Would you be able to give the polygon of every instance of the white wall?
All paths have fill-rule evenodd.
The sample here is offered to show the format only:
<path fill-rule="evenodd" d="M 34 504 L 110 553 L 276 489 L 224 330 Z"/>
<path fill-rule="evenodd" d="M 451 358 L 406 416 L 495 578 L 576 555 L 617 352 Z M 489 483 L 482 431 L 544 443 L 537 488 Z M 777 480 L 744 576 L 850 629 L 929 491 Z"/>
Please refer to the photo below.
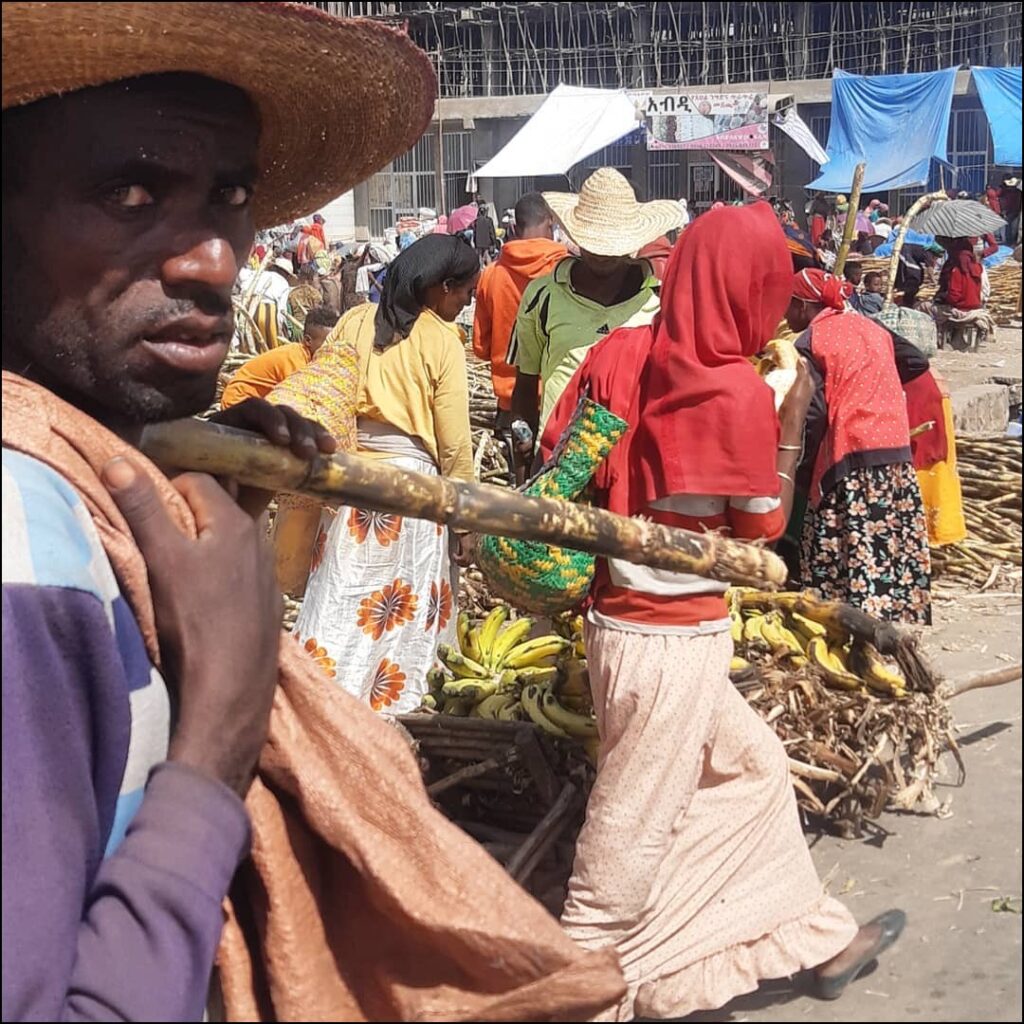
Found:
<path fill-rule="evenodd" d="M 354 193 L 349 191 L 329 203 L 319 211 L 325 219 L 325 232 L 327 236 L 328 242 L 340 241 L 348 243 L 355 241 L 355 216 Z"/>

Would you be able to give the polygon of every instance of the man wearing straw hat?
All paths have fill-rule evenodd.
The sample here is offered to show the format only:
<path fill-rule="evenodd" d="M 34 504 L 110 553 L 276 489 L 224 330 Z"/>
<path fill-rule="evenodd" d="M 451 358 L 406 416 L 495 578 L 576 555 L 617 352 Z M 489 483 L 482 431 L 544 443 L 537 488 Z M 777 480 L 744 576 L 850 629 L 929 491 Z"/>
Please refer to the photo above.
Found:
<path fill-rule="evenodd" d="M 98 439 L 137 441 L 144 423 L 192 415 L 209 406 L 232 333 L 231 290 L 258 228 L 283 223 L 321 207 L 415 143 L 430 120 L 435 92 L 429 60 L 402 34 L 375 23 L 336 19 L 299 4 L 109 3 L 3 4 L 3 215 L 4 261 L 3 640 L 3 1019 L 198 1020 L 222 926 L 222 900 L 249 839 L 243 800 L 264 738 L 277 675 L 280 605 L 263 533 L 209 477 L 178 478 L 175 502 L 195 515 L 198 540 L 180 533 L 134 454 L 91 466 Z M 306 456 L 333 449 L 333 441 L 293 414 L 254 399 L 231 411 L 231 424 L 257 429 Z M 114 578 L 110 536 L 97 532 L 98 508 L 113 522 L 125 520 L 143 557 L 139 574 Z M 154 611 L 161 663 L 174 695 L 151 662 L 147 630 Z M 92 484 L 86 508 L 81 484 L 52 467 L 70 460 Z M 147 586 L 154 596 L 147 618 L 132 603 Z M 267 69 L 286 64 L 304 72 L 286 78 Z"/>
<path fill-rule="evenodd" d="M 653 240 L 680 226 L 682 210 L 674 200 L 639 203 L 631 185 L 617 170 L 602 167 L 588 177 L 579 194 L 543 193 L 546 201 L 581 255 L 561 261 L 552 273 L 531 283 L 524 292 L 507 360 L 518 368 L 512 403 L 512 419 L 525 421 L 536 436 L 590 347 L 617 327 L 649 324 L 658 311 L 657 282 L 648 263 L 636 260 L 635 254 Z M 538 404 L 538 380 L 542 389 L 542 400 Z"/>

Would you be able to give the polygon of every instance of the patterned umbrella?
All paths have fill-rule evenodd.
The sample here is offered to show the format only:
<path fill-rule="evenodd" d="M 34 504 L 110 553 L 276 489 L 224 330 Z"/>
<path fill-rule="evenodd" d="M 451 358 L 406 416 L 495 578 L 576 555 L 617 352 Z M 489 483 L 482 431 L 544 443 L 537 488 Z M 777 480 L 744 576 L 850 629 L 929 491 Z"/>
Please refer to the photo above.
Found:
<path fill-rule="evenodd" d="M 1005 227 L 1005 221 L 993 212 L 988 206 L 974 200 L 950 200 L 935 203 L 916 216 L 910 225 L 914 230 L 927 234 L 950 238 L 971 237 L 982 236 Z"/>

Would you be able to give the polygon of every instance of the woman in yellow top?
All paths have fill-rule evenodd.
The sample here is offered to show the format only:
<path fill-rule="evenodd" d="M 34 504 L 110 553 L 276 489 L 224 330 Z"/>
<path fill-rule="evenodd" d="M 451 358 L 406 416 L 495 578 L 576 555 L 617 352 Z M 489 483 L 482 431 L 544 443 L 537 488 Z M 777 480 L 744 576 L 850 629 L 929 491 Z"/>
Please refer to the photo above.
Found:
<path fill-rule="evenodd" d="M 316 360 L 275 391 L 272 399 L 298 408 L 321 421 L 336 437 L 346 435 L 342 421 L 347 411 L 356 417 L 356 446 L 360 454 L 423 473 L 469 480 L 474 476 L 463 337 L 453 320 L 472 299 L 480 264 L 472 248 L 455 236 L 429 235 L 412 245 L 390 264 L 380 303 L 356 307 L 341 319 Z M 305 600 L 294 629 L 298 638 L 344 688 L 382 713 L 403 713 L 419 706 L 439 643 L 453 641 L 456 598 L 447 529 L 428 522 L 351 507 L 323 516 L 314 546 Z M 356 372 L 338 375 L 332 367 L 350 366 Z M 343 381 L 341 395 L 332 382 Z M 354 392 L 355 400 L 337 401 Z"/>

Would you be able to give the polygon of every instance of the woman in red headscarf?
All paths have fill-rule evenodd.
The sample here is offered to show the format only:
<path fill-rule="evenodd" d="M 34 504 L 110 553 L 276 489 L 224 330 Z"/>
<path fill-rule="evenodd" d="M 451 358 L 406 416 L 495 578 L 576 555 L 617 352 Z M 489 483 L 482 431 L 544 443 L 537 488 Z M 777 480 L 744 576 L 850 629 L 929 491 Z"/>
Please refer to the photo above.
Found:
<path fill-rule="evenodd" d="M 802 583 L 829 598 L 847 602 L 889 621 L 923 624 L 930 623 L 930 560 L 926 521 L 912 458 L 907 401 L 898 371 L 892 336 L 883 326 L 846 308 L 843 282 L 818 270 L 803 270 L 793 277 L 791 302 L 786 315 L 791 330 L 802 333 L 795 344 L 809 365 L 817 389 L 807 419 L 799 483 L 808 496 L 801 546 Z"/>
<path fill-rule="evenodd" d="M 844 906 L 824 895 L 800 830 L 785 752 L 777 737 L 739 694 L 728 678 L 733 647 L 723 585 L 701 577 L 658 571 L 610 559 L 599 561 L 585 633 L 591 684 L 601 741 L 598 773 L 579 840 L 562 923 L 571 938 L 589 949 L 615 944 L 627 982 L 624 1002 L 598 1019 L 675 1018 L 721 1006 L 767 979 L 815 967 L 820 993 L 831 998 L 899 933 L 903 916 L 893 911 L 860 929 Z M 771 336 L 788 302 L 791 265 L 785 238 L 768 204 L 710 211 L 684 232 L 667 266 L 659 319 L 650 327 L 617 330 L 592 348 L 548 421 L 542 445 L 549 453 L 584 393 L 626 420 L 630 428 L 596 476 L 596 502 L 614 511 L 697 529 L 724 529 L 739 537 L 773 539 L 786 526 L 811 383 L 804 369 L 777 417 L 772 394 L 747 361 Z"/>

